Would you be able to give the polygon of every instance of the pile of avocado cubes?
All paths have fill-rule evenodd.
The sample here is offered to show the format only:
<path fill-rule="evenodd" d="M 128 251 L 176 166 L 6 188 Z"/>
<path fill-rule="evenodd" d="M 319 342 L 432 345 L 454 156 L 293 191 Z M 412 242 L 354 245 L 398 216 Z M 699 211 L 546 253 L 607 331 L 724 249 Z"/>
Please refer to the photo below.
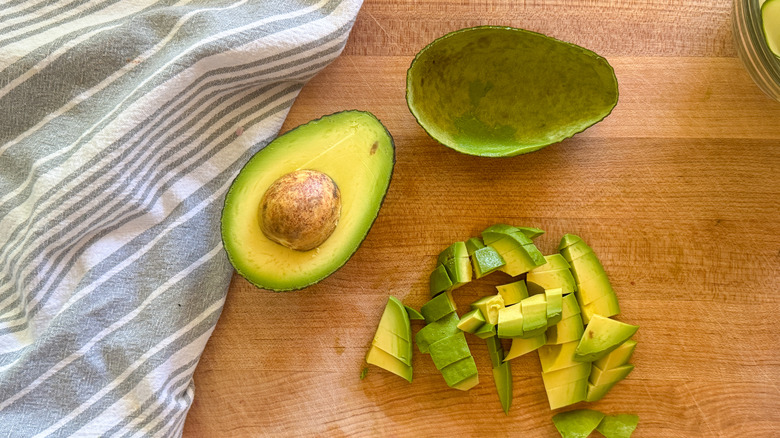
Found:
<path fill-rule="evenodd" d="M 545 233 L 539 229 L 497 224 L 483 230 L 481 237 L 455 243 L 439 254 L 437 267 L 430 275 L 430 291 L 433 298 L 419 309 L 426 324 L 414 337 L 420 352 L 429 354 L 449 386 L 466 391 L 478 383 L 477 368 L 463 333 L 472 334 L 486 340 L 493 368 L 494 379 L 504 411 L 508 413 L 512 398 L 512 381 L 510 360 L 536 350 L 540 358 L 543 380 L 551 410 L 583 401 L 598 401 L 618 382 L 627 376 L 634 367 L 628 363 L 637 343 L 631 339 L 638 327 L 609 318 L 620 313 L 618 302 L 602 265 L 590 247 L 579 237 L 567 233 L 561 240 L 558 254 L 543 256 L 531 240 Z M 497 286 L 497 294 L 484 297 L 471 304 L 472 310 L 459 318 L 452 294 L 453 290 L 496 271 L 502 271 L 515 278 L 510 283 Z M 383 327 L 381 323 L 371 348 L 380 350 L 408 367 L 403 375 L 411 380 L 411 333 L 404 330 Z M 393 305 L 400 316 L 419 318 L 414 310 L 398 303 Z M 382 341 L 380 332 L 403 332 L 404 340 Z M 511 339 L 511 347 L 507 353 L 503 349 L 500 339 Z"/>

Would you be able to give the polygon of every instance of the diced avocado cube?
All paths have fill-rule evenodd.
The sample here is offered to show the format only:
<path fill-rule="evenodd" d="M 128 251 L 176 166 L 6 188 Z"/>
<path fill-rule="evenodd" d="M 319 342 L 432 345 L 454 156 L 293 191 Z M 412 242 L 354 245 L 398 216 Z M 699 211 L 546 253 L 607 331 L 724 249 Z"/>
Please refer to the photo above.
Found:
<path fill-rule="evenodd" d="M 456 242 L 451 245 L 439 254 L 438 259 L 437 258 L 438 264 L 444 265 L 447 260 L 458 258 L 468 258 L 469 256 L 467 249 L 466 243 L 461 241 L 462 242 Z"/>
<path fill-rule="evenodd" d="M 559 413 L 553 416 L 553 423 L 563 438 L 587 438 L 598 426 L 604 417 L 603 413 L 593 410 L 582 409 Z"/>
<path fill-rule="evenodd" d="M 431 296 L 434 296 L 440 293 L 451 289 L 453 285 L 451 279 L 450 279 L 446 269 L 443 265 L 438 265 L 434 271 L 430 274 L 429 283 Z"/>
<path fill-rule="evenodd" d="M 485 323 L 478 329 L 473 334 L 482 339 L 486 339 L 490 337 L 496 336 L 496 325 L 487 323 Z"/>
<path fill-rule="evenodd" d="M 404 305 L 396 298 L 390 295 L 389 297 L 379 323 L 378 327 L 393 333 L 404 339 L 411 341 L 411 325 L 408 314 L 406 313 Z"/>
<path fill-rule="evenodd" d="M 538 352 L 543 373 L 544 372 L 549 372 L 579 364 L 580 362 L 574 361 L 574 353 L 579 342 L 575 341 L 566 343 L 553 345 L 545 345 L 539 348 Z"/>
<path fill-rule="evenodd" d="M 594 315 L 600 315 L 604 317 L 609 317 L 617 315 L 620 313 L 619 303 L 615 294 L 609 294 L 593 302 L 588 304 L 581 308 L 582 317 L 585 324 L 589 324 Z"/>
<path fill-rule="evenodd" d="M 577 285 L 570 271 L 567 267 L 566 269 L 552 270 L 537 272 L 533 270 L 528 273 L 526 280 L 530 294 L 542 293 L 545 289 L 550 289 L 561 288 L 563 296 L 569 294 L 577 290 Z"/>
<path fill-rule="evenodd" d="M 484 243 L 487 245 L 493 246 L 498 252 L 508 252 L 529 244 L 533 244 L 532 240 L 519 231 L 517 232 L 505 234 L 483 231 L 482 235 Z"/>
<path fill-rule="evenodd" d="M 386 331 L 381 325 L 376 332 L 372 344 L 406 364 L 406 365 L 412 366 L 412 355 L 411 340 L 405 339 L 387 330 Z"/>
<path fill-rule="evenodd" d="M 459 332 L 457 325 L 459 321 L 458 315 L 454 312 L 436 321 L 428 324 L 417 332 L 415 337 L 415 341 L 421 353 L 428 353 L 429 347 L 432 343 Z"/>
<path fill-rule="evenodd" d="M 486 247 L 481 238 L 477 237 L 472 238 L 468 239 L 465 243 L 468 255 L 472 256 L 475 251 L 481 248 Z"/>
<path fill-rule="evenodd" d="M 582 380 L 587 380 L 591 373 L 591 363 L 579 363 L 579 364 L 569 367 L 549 372 L 543 372 L 542 375 L 544 385 L 546 389 L 549 389 L 561 386 Z"/>
<path fill-rule="evenodd" d="M 412 367 L 404 363 L 376 346 L 372 346 L 369 350 L 366 358 L 366 362 L 387 370 L 411 382 L 413 373 Z"/>
<path fill-rule="evenodd" d="M 538 228 L 530 227 L 517 227 L 517 229 L 530 239 L 533 239 L 542 235 L 546 232 L 545 231 Z"/>
<path fill-rule="evenodd" d="M 601 358 L 593 362 L 593 365 L 598 367 L 603 370 L 613 369 L 626 364 L 631 358 L 637 343 L 636 341 L 629 339 L 614 350 Z"/>
<path fill-rule="evenodd" d="M 509 351 L 506 355 L 504 359 L 506 361 L 516 358 L 537 349 L 546 344 L 546 336 L 543 332 L 541 335 L 529 338 L 516 338 L 512 339 L 512 343 Z"/>
<path fill-rule="evenodd" d="M 456 305 L 453 300 L 451 292 L 449 291 L 438 295 L 433 298 L 422 306 L 420 310 L 426 322 L 429 323 L 436 321 L 451 313 L 456 312 Z"/>
<path fill-rule="evenodd" d="M 459 332 L 436 342 L 430 345 L 429 352 L 436 368 L 440 370 L 447 366 L 460 360 L 471 356 L 470 350 L 466 341 L 464 333 L 459 331 Z"/>
<path fill-rule="evenodd" d="M 518 303 L 523 299 L 529 296 L 525 281 L 521 280 L 512 283 L 496 286 L 499 294 L 503 298 L 505 307 Z"/>
<path fill-rule="evenodd" d="M 501 308 L 504 308 L 504 303 L 503 298 L 499 295 L 488 295 L 472 303 L 471 306 L 474 309 L 479 309 L 484 317 L 487 323 L 494 325 L 498 323 L 498 313 Z"/>
<path fill-rule="evenodd" d="M 474 275 L 477 279 L 489 274 L 505 265 L 505 262 L 501 255 L 493 248 L 489 246 L 487 246 L 476 250 L 471 257 L 474 273 Z"/>
<path fill-rule="evenodd" d="M 575 351 L 575 360 L 582 362 L 591 362 L 600 359 L 618 347 L 624 342 L 633 336 L 640 327 L 628 324 L 596 314 L 591 319 Z"/>
<path fill-rule="evenodd" d="M 473 333 L 486 322 L 484 317 L 479 309 L 474 309 L 462 316 L 458 325 L 459 329 L 464 332 Z"/>
<path fill-rule="evenodd" d="M 577 381 L 561 386 L 546 390 L 547 395 L 551 410 L 553 410 L 583 401 L 586 399 L 588 387 L 588 381 L 587 379 Z"/>
<path fill-rule="evenodd" d="M 533 243 L 522 246 L 526 251 L 534 262 L 535 266 L 541 266 L 547 263 L 544 256 Z"/>
<path fill-rule="evenodd" d="M 448 386 L 453 387 L 464 381 L 477 375 L 477 369 L 476 364 L 472 356 L 469 356 L 445 367 L 441 369 L 442 374 Z M 470 388 L 456 388 L 461 390 L 471 389 Z"/>
<path fill-rule="evenodd" d="M 476 386 L 479 382 L 478 375 L 476 374 L 452 386 L 453 389 L 457 389 L 462 391 L 466 391 Z"/>
<path fill-rule="evenodd" d="M 523 329 L 524 333 L 532 332 L 541 328 L 546 330 L 547 326 L 547 307 L 545 295 L 533 295 L 521 301 L 520 306 L 522 307 L 523 323 Z"/>
<path fill-rule="evenodd" d="M 498 393 L 500 402 L 505 413 L 507 415 L 512 403 L 513 393 L 513 381 L 511 371 L 511 366 L 509 362 L 504 362 L 492 369 L 494 380 Z"/>
<path fill-rule="evenodd" d="M 513 250 L 505 251 L 497 250 L 505 262 L 504 266 L 500 268 L 501 271 L 506 273 L 511 276 L 517 276 L 529 271 L 535 267 L 540 265 L 528 251 L 527 246 L 520 246 Z M 535 246 L 529 244 L 528 248 L 532 247 L 535 248 Z M 541 257 L 542 262 L 545 260 Z"/>
<path fill-rule="evenodd" d="M 628 364 L 607 370 L 603 370 L 593 365 L 589 378 L 589 382 L 595 386 L 608 385 L 616 383 L 624 379 L 634 368 L 634 364 Z"/>
<path fill-rule="evenodd" d="M 591 252 L 571 261 L 571 271 L 576 283 L 580 284 L 588 281 L 593 278 L 604 275 L 605 271 L 602 264 L 595 254 Z"/>
<path fill-rule="evenodd" d="M 486 339 L 487 348 L 489 356 L 491 360 L 492 367 L 497 367 L 503 362 L 504 358 L 504 354 L 503 347 L 500 341 L 497 337 L 493 336 Z"/>
<path fill-rule="evenodd" d="M 484 242 L 487 246 L 494 241 L 502 239 L 504 236 L 519 233 L 520 229 L 516 227 L 510 225 L 504 224 L 495 224 L 485 229 L 481 234 Z M 486 233 L 489 237 L 485 237 Z M 531 240 L 526 237 L 526 239 Z"/>
<path fill-rule="evenodd" d="M 566 270 L 570 269 L 570 265 L 566 259 L 560 254 L 559 253 L 544 256 L 546 263 L 533 269 L 531 272 L 536 273 L 546 272 L 549 271 Z"/>
<path fill-rule="evenodd" d="M 554 325 L 561 320 L 562 312 L 562 289 L 558 288 L 559 289 L 549 289 L 545 290 L 546 306 L 548 325 Z"/>
<path fill-rule="evenodd" d="M 515 338 L 524 336 L 522 305 L 514 305 L 516 306 L 504 307 L 499 310 L 497 321 L 497 335 L 501 338 Z"/>
<path fill-rule="evenodd" d="M 575 295 L 569 295 L 563 296 L 562 301 L 562 320 L 564 320 L 579 314 L 581 313 L 579 305 Z"/>
<path fill-rule="evenodd" d="M 583 242 L 581 238 L 575 235 L 571 234 L 565 234 L 562 238 L 559 244 L 558 249 L 560 251 L 561 251 L 565 248 L 575 244 L 579 242 Z"/>
<path fill-rule="evenodd" d="M 633 414 L 619 414 L 612 416 L 605 416 L 601 421 L 596 430 L 600 432 L 606 438 L 630 438 L 630 437 L 638 425 L 639 417 Z"/>
<path fill-rule="evenodd" d="M 581 241 L 580 242 L 560 250 L 560 253 L 564 258 L 571 265 L 573 261 L 578 259 L 589 254 L 593 254 L 593 251 L 588 245 Z"/>
<path fill-rule="evenodd" d="M 405 305 L 406 306 L 404 306 L 406 310 L 410 320 L 424 320 L 423 316 L 420 312 L 415 309 Z"/>
<path fill-rule="evenodd" d="M 597 401 L 602 399 L 612 388 L 617 382 L 609 384 L 603 385 L 594 385 L 588 382 L 588 390 L 586 396 L 586 401 L 591 402 Z"/>
<path fill-rule="evenodd" d="M 584 325 L 580 314 L 578 313 L 569 318 L 564 319 L 557 324 L 552 326 L 547 329 L 547 344 L 561 344 L 575 341 L 579 342 L 584 332 Z"/>
<path fill-rule="evenodd" d="M 589 281 L 577 285 L 577 290 L 575 294 L 581 307 L 591 303 L 609 295 L 616 295 L 606 274 L 600 276 L 591 278 Z"/>
<path fill-rule="evenodd" d="M 452 289 L 458 288 L 472 280 L 472 268 L 470 259 L 466 257 L 464 258 L 454 258 L 446 260 L 443 265 L 444 265 L 452 284 Z"/>

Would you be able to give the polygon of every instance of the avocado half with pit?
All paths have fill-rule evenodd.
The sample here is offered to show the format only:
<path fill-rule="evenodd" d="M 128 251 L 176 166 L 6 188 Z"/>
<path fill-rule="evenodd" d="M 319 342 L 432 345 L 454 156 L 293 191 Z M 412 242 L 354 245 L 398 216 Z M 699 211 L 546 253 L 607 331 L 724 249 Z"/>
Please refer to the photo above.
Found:
<path fill-rule="evenodd" d="M 587 49 L 534 32 L 509 27 L 481 26 L 452 32 L 432 42 L 418 53 L 407 72 L 406 98 L 410 111 L 428 134 L 442 144 L 462 153 L 488 157 L 506 157 L 531 152 L 573 136 L 605 118 L 618 102 L 618 86 L 614 71 L 606 59 Z"/>
<path fill-rule="evenodd" d="M 381 122 L 371 113 L 358 111 L 345 111 L 323 117 L 300 126 L 278 137 L 253 156 L 238 174 L 227 194 L 221 220 L 223 244 L 230 260 L 237 272 L 258 287 L 275 291 L 297 290 L 319 282 L 345 264 L 364 240 L 379 212 L 391 180 L 395 159 L 394 140 Z"/>

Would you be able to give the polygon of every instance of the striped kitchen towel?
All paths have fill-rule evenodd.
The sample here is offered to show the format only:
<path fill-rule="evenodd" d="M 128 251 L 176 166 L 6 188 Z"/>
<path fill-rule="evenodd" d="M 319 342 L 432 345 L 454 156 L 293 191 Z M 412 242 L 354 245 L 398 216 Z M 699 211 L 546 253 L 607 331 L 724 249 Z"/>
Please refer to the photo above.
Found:
<path fill-rule="evenodd" d="M 179 436 L 194 394 L 193 371 L 219 316 L 232 272 L 220 242 L 219 221 L 224 194 L 244 162 L 277 135 L 287 112 L 304 83 L 340 54 L 362 0 L 1 0 L 0 5 L 0 437 L 63 436 Z"/>

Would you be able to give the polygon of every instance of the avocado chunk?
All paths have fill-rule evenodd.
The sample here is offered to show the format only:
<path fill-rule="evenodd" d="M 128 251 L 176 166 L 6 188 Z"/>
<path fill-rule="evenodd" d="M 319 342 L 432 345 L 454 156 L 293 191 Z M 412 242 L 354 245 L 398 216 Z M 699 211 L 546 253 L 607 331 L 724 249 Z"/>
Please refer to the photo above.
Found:
<path fill-rule="evenodd" d="M 459 331 L 455 334 L 440 340 L 430 345 L 429 352 L 437 369 L 441 369 L 464 358 L 471 357 L 471 353 L 463 333 Z"/>
<path fill-rule="evenodd" d="M 450 336 L 459 332 L 457 325 L 459 321 L 458 314 L 454 312 L 438 320 L 428 324 L 419 330 L 415 336 L 415 341 L 421 353 L 428 353 L 430 345 L 446 337 Z"/>
<path fill-rule="evenodd" d="M 549 327 L 547 330 L 547 344 L 561 344 L 580 340 L 584 331 L 584 325 L 580 314 L 578 313 L 569 318 L 564 319 L 557 324 Z"/>
<path fill-rule="evenodd" d="M 452 289 L 453 285 L 452 281 L 449 276 L 446 269 L 443 265 L 438 265 L 430 275 L 429 280 L 429 287 L 431 296 L 435 296 L 440 293 Z"/>
<path fill-rule="evenodd" d="M 465 314 L 461 317 L 460 321 L 457 326 L 461 331 L 473 334 L 480 327 L 486 322 L 484 317 L 479 309 L 474 309 L 469 312 Z"/>
<path fill-rule="evenodd" d="M 591 362 L 599 359 L 620 346 L 624 342 L 633 336 L 639 327 L 625 323 L 596 314 L 591 319 L 575 351 L 575 360 L 582 362 Z"/>
<path fill-rule="evenodd" d="M 457 288 L 471 281 L 472 275 L 471 263 L 465 242 L 456 242 L 439 254 L 438 259 L 438 263 L 444 266 L 452 283 L 452 289 Z"/>
<path fill-rule="evenodd" d="M 445 264 L 446 261 L 457 258 L 468 258 L 469 256 L 465 242 L 460 241 L 454 243 L 440 253 L 438 257 L 438 264 Z"/>
<path fill-rule="evenodd" d="M 412 367 L 404 363 L 376 346 L 372 346 L 369 350 L 366 358 L 366 362 L 389 371 L 405 379 L 410 382 L 412 381 L 413 372 Z"/>
<path fill-rule="evenodd" d="M 589 382 L 595 386 L 610 385 L 618 382 L 624 379 L 634 368 L 634 364 L 625 364 L 612 369 L 604 370 L 594 366 L 589 377 Z"/>
<path fill-rule="evenodd" d="M 504 306 L 509 306 L 518 303 L 529 296 L 525 281 L 521 280 L 512 283 L 496 286 L 499 295 L 501 295 L 504 301 Z"/>
<path fill-rule="evenodd" d="M 478 383 L 477 372 L 476 364 L 472 356 L 470 356 L 451 364 L 441 369 L 441 371 L 446 383 L 451 387 L 462 390 L 467 390 L 474 386 Z M 465 384 L 464 382 L 469 382 Z"/>
<path fill-rule="evenodd" d="M 487 323 L 485 323 L 478 329 L 474 333 L 474 335 L 482 339 L 486 339 L 497 335 L 496 325 Z"/>
<path fill-rule="evenodd" d="M 616 368 L 629 362 L 637 343 L 636 341 L 629 339 L 614 350 L 601 358 L 593 362 L 593 365 L 598 367 L 603 370 Z"/>
<path fill-rule="evenodd" d="M 492 367 L 496 367 L 503 363 L 504 359 L 504 351 L 501 342 L 498 338 L 494 336 L 486 339 L 486 343 L 489 357 L 490 358 Z"/>
<path fill-rule="evenodd" d="M 411 334 L 411 326 L 409 317 L 403 304 L 396 298 L 392 296 L 389 297 L 382 315 L 372 343 L 373 347 L 377 347 L 402 362 L 406 365 L 411 366 L 412 355 Z"/>
<path fill-rule="evenodd" d="M 580 362 L 574 360 L 574 353 L 579 342 L 575 341 L 566 343 L 553 345 L 547 345 L 541 346 L 538 350 L 541 366 L 543 372 L 549 372 L 579 364 Z"/>
<path fill-rule="evenodd" d="M 524 320 L 521 305 L 515 305 L 499 309 L 497 324 L 497 335 L 501 338 L 514 338 L 523 337 L 524 333 L 523 324 Z"/>
<path fill-rule="evenodd" d="M 513 250 L 504 252 L 498 251 L 506 264 L 498 269 L 514 277 L 527 272 L 535 267 L 544 264 L 544 258 L 534 245 L 530 244 Z"/>
<path fill-rule="evenodd" d="M 253 156 L 238 174 L 227 193 L 221 219 L 221 235 L 229 260 L 239 274 L 257 287 L 275 291 L 297 290 L 321 281 L 346 263 L 364 240 L 378 214 L 391 180 L 395 159 L 393 139 L 378 119 L 368 112 L 345 111 L 320 118 L 298 127 L 278 137 Z M 299 243 L 315 243 L 321 237 L 326 238 L 312 250 L 292 249 Z M 272 236 L 282 243 L 272 240 L 263 230 L 270 226 L 274 229 Z M 319 237 L 308 242 L 302 242 L 302 236 Z M 337 199 L 341 202 L 336 214 Z"/>
<path fill-rule="evenodd" d="M 594 315 L 599 315 L 605 317 L 609 317 L 617 315 L 620 313 L 619 303 L 615 294 L 609 294 L 593 302 L 588 304 L 581 308 L 582 317 L 585 324 L 588 324 Z"/>
<path fill-rule="evenodd" d="M 617 382 L 609 384 L 603 385 L 594 385 L 588 381 L 588 388 L 586 398 L 586 402 L 592 402 L 601 400 L 612 388 Z"/>
<path fill-rule="evenodd" d="M 545 290 L 546 307 L 547 317 L 547 325 L 549 326 L 554 325 L 561 321 L 562 317 L 562 288 L 550 289 Z"/>
<path fill-rule="evenodd" d="M 562 297 L 562 319 L 564 320 L 574 316 L 575 315 L 580 315 L 581 311 L 576 296 L 570 294 Z"/>
<path fill-rule="evenodd" d="M 411 341 L 400 337 L 394 333 L 387 330 L 380 326 L 376 332 L 372 344 L 374 346 L 381 349 L 407 365 L 412 366 L 412 355 Z"/>
<path fill-rule="evenodd" d="M 546 389 L 550 409 L 553 410 L 586 400 L 588 385 L 587 379 L 583 380 L 580 380 L 558 387 Z"/>
<path fill-rule="evenodd" d="M 546 343 L 546 334 L 543 333 L 540 335 L 529 338 L 513 338 L 512 341 L 511 347 L 504 360 L 507 361 L 523 355 L 538 349 Z"/>
<path fill-rule="evenodd" d="M 596 430 L 602 434 L 606 438 L 630 438 L 634 431 L 638 425 L 639 418 L 637 415 L 629 414 L 620 414 L 612 416 L 605 416 L 601 421 Z"/>
<path fill-rule="evenodd" d="M 577 283 L 577 288 L 576 293 L 581 306 L 586 306 L 586 305 L 608 296 L 615 295 L 615 293 L 608 278 L 605 273 L 600 274 L 600 275 L 592 277 L 581 283 Z"/>
<path fill-rule="evenodd" d="M 563 438 L 587 438 L 597 427 L 605 416 L 604 414 L 598 411 L 585 409 L 580 409 L 556 414 L 553 418 L 553 423 Z"/>
<path fill-rule="evenodd" d="M 465 243 L 468 255 L 472 256 L 475 251 L 481 248 L 486 247 L 481 238 L 477 237 L 472 238 L 468 239 Z"/>
<path fill-rule="evenodd" d="M 520 306 L 522 307 L 523 321 L 523 331 L 525 337 L 537 336 L 539 331 L 544 332 L 547 327 L 547 303 L 544 295 L 533 295 L 521 301 Z"/>
<path fill-rule="evenodd" d="M 535 267 L 546 263 L 544 256 L 540 253 L 531 240 L 521 231 L 515 227 L 503 224 L 496 224 L 484 230 L 482 233 L 483 240 L 485 244 L 493 247 L 502 257 L 506 263 L 500 270 L 512 276 L 516 276 L 529 271 Z"/>
<path fill-rule="evenodd" d="M 505 265 L 505 261 L 499 253 L 495 249 L 490 246 L 485 246 L 474 251 L 471 258 L 474 272 L 474 276 L 478 279 L 495 271 Z"/>
<path fill-rule="evenodd" d="M 486 339 L 488 352 L 492 365 L 494 380 L 502 407 L 507 414 L 511 406 L 513 394 L 513 384 L 510 364 L 504 361 L 504 352 L 501 343 L 497 337 L 491 337 Z"/>
<path fill-rule="evenodd" d="M 588 380 L 591 373 L 591 363 L 580 363 L 569 367 L 549 372 L 543 372 L 542 375 L 544 386 L 549 389 L 565 385 L 582 380 Z"/>
<path fill-rule="evenodd" d="M 569 264 L 561 254 L 554 254 L 544 257 L 547 263 L 537 267 L 528 272 L 526 280 L 531 294 L 541 293 L 546 289 L 552 289 L 559 288 L 563 289 L 563 295 L 571 293 L 577 290 L 576 282 L 571 272 Z"/>
<path fill-rule="evenodd" d="M 456 312 L 456 307 L 450 291 L 447 291 L 436 296 L 430 300 L 421 307 L 420 312 L 423 316 L 427 324 L 438 320 L 451 313 Z"/>
<path fill-rule="evenodd" d="M 550 255 L 544 256 L 546 263 L 533 269 L 531 272 L 538 273 L 550 271 L 554 271 L 570 269 L 570 265 L 566 259 L 559 253 L 555 253 Z"/>
<path fill-rule="evenodd" d="M 544 234 L 546 232 L 543 230 L 538 228 L 530 227 L 516 227 L 517 229 L 530 239 L 534 239 Z"/>
<path fill-rule="evenodd" d="M 412 320 L 424 320 L 423 316 L 420 312 L 415 309 L 405 305 L 406 306 L 404 306 L 411 321 Z"/>
<path fill-rule="evenodd" d="M 498 313 L 500 309 L 504 308 L 504 303 L 503 298 L 499 295 L 489 295 L 476 301 L 471 304 L 472 309 L 479 309 L 484 317 L 487 323 L 493 325 L 497 324 L 498 320 Z"/>

